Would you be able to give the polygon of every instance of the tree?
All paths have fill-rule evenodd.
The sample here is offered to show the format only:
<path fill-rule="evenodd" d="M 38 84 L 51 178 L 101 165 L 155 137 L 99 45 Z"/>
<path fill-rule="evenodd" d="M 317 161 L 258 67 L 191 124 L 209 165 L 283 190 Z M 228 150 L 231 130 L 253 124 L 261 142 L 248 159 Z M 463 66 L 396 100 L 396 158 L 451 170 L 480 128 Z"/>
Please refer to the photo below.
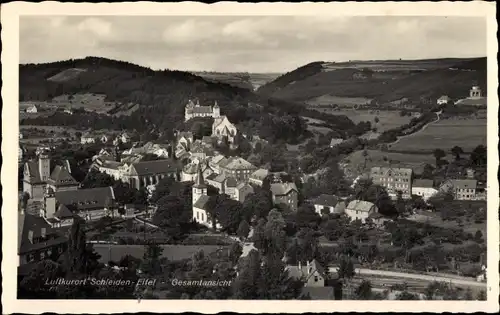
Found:
<path fill-rule="evenodd" d="M 270 190 L 261 189 L 256 191 L 256 192 L 248 195 L 245 199 L 243 203 L 242 209 L 243 217 L 247 222 L 252 222 L 253 218 L 258 219 L 267 217 L 269 213 L 273 206 L 272 200 L 272 196 Z"/>
<path fill-rule="evenodd" d="M 89 275 L 97 269 L 98 265 L 98 260 L 100 256 L 96 254 L 91 245 L 86 243 L 86 235 L 83 224 L 83 219 L 75 219 L 71 227 L 68 242 L 68 249 L 65 256 L 63 257 L 65 269 L 70 273 L 80 275 Z"/>
<path fill-rule="evenodd" d="M 473 166 L 486 166 L 487 164 L 487 150 L 485 146 L 481 145 L 478 145 L 473 151 L 470 156 L 470 161 Z"/>
<path fill-rule="evenodd" d="M 460 155 L 464 153 L 464 152 L 462 148 L 458 146 L 454 146 L 451 150 L 452 154 L 455 156 L 455 160 L 457 161 L 460 160 Z"/>
<path fill-rule="evenodd" d="M 355 293 L 357 299 L 360 300 L 368 300 L 372 299 L 373 294 L 372 293 L 372 287 L 371 282 L 367 280 L 363 280 L 360 285 L 356 288 Z"/>
<path fill-rule="evenodd" d="M 424 179 L 433 179 L 433 177 L 434 167 L 431 165 L 426 163 L 424 166 L 423 171 L 421 177 Z"/>
<path fill-rule="evenodd" d="M 483 237 L 483 233 L 479 230 L 477 230 L 474 236 L 474 240 L 478 243 L 482 243 L 484 242 Z"/>
<path fill-rule="evenodd" d="M 247 238 L 249 234 L 250 230 L 250 226 L 246 220 L 244 220 L 240 222 L 237 232 L 237 234 L 242 240 Z"/>
<path fill-rule="evenodd" d="M 211 196 L 207 204 L 207 208 L 210 210 L 209 213 L 214 226 L 214 228 L 218 222 L 221 226 L 222 230 L 232 234 L 236 232 L 241 221 L 243 216 L 242 208 L 242 204 L 239 202 L 230 198 L 228 195 L 223 194 L 219 195 Z"/>
<path fill-rule="evenodd" d="M 147 245 L 145 251 L 143 255 L 143 260 L 140 269 L 147 275 L 151 277 L 161 274 L 162 270 L 160 262 L 160 258 L 163 252 L 163 248 L 156 244 Z"/>
<path fill-rule="evenodd" d="M 487 295 L 485 291 L 483 290 L 482 290 L 478 293 L 477 300 L 482 301 L 486 301 L 487 299 Z"/>
<path fill-rule="evenodd" d="M 33 299 L 48 298 L 57 298 L 56 292 L 53 287 L 47 284 L 58 279 L 63 278 L 65 274 L 60 264 L 50 260 L 43 260 L 36 264 L 34 268 L 30 272 L 19 284 L 19 294 L 18 298 L 29 298 Z"/>
<path fill-rule="evenodd" d="M 439 168 L 440 166 L 441 159 L 446 156 L 446 153 L 441 149 L 435 149 L 433 152 L 433 154 L 435 158 L 436 162 L 435 161 L 436 168 Z"/>
<path fill-rule="evenodd" d="M 379 121 L 380 121 L 378 116 L 377 115 L 374 119 L 375 124 L 379 123 Z"/>
<path fill-rule="evenodd" d="M 232 244 L 229 250 L 229 259 L 233 266 L 235 266 L 237 263 L 239 259 L 242 254 L 242 246 L 237 242 L 236 242 Z"/>
<path fill-rule="evenodd" d="M 152 219 L 153 223 L 166 230 L 167 234 L 175 238 L 180 237 L 188 231 L 191 218 L 191 210 L 186 209 L 184 200 L 177 196 L 167 195 L 158 200 L 157 205 L 157 209 Z"/>
<path fill-rule="evenodd" d="M 350 279 L 355 276 L 355 271 L 353 263 L 350 257 L 346 256 L 342 256 L 339 262 L 339 266 L 337 270 L 337 272 L 339 276 L 339 278 L 346 279 Z"/>

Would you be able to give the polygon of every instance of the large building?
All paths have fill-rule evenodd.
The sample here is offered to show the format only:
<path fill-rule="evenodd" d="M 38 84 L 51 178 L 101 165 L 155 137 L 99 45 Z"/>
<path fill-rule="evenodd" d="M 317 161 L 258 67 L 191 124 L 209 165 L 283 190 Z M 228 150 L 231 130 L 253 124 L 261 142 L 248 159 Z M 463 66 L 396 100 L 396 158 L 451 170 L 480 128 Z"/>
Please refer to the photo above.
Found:
<path fill-rule="evenodd" d="M 189 100 L 187 105 L 185 107 L 185 121 L 187 121 L 193 118 L 198 117 L 209 117 L 216 118 L 220 117 L 220 108 L 217 103 L 216 101 L 213 106 L 200 106 L 199 101 L 196 101 L 196 105 L 192 100 Z"/>
<path fill-rule="evenodd" d="M 235 144 L 235 139 L 237 132 L 237 128 L 230 122 L 226 116 L 221 116 L 214 119 L 212 126 L 212 137 L 214 137 L 221 141 L 226 138 L 229 144 Z"/>
<path fill-rule="evenodd" d="M 181 168 L 177 161 L 170 159 L 160 159 L 162 160 L 146 161 L 142 161 L 134 163 L 125 168 L 121 176 L 121 180 L 131 185 L 132 188 L 139 189 L 158 184 L 161 179 L 168 176 L 174 178 L 175 180 L 179 180 Z"/>
<path fill-rule="evenodd" d="M 333 195 L 322 194 L 313 200 L 312 203 L 315 209 L 315 212 L 320 215 L 327 213 L 330 214 L 342 214 L 345 209 L 345 202 L 339 199 L 337 196 Z"/>
<path fill-rule="evenodd" d="M 46 188 L 49 187 L 55 192 L 59 191 L 74 190 L 78 189 L 79 183 L 71 176 L 69 163 L 66 162 L 64 166 L 57 166 L 51 171 L 51 162 L 49 156 L 43 153 L 39 155 L 38 161 L 29 161 L 25 163 L 23 178 L 23 192 L 28 193 L 31 199 L 37 200 L 41 200 L 43 199 Z"/>
<path fill-rule="evenodd" d="M 374 184 L 384 187 L 387 191 L 389 195 L 392 199 L 397 199 L 399 191 L 401 194 L 403 199 L 410 199 L 412 190 L 412 177 L 413 173 L 412 169 L 408 168 L 377 167 L 372 167 L 370 174 L 370 178 L 371 178 Z"/>
<path fill-rule="evenodd" d="M 253 165 L 244 159 L 239 157 L 230 157 L 223 163 L 219 162 L 220 173 L 226 175 L 227 177 L 231 177 L 235 178 L 238 182 L 249 181 L 250 175 L 258 168 Z"/>
<path fill-rule="evenodd" d="M 40 210 L 40 216 L 46 218 L 51 225 L 57 227 L 71 225 L 75 217 L 80 217 L 88 221 L 97 220 L 106 216 L 112 216 L 115 214 L 117 207 L 115 200 L 114 192 L 112 187 L 100 187 L 96 188 L 82 189 L 72 191 L 62 191 L 53 193 L 50 191 L 46 193 L 44 200 L 44 205 Z"/>
<path fill-rule="evenodd" d="M 476 195 L 477 185 L 477 180 L 473 179 L 457 179 L 455 180 L 449 180 L 444 182 L 440 187 L 440 191 L 445 192 L 451 192 L 456 200 L 474 200 L 478 199 Z"/>
<path fill-rule="evenodd" d="M 208 187 L 204 180 L 202 171 L 200 167 L 194 184 L 192 188 L 193 221 L 211 228 L 213 227 L 213 223 L 209 217 L 207 208 L 207 204 L 209 200 L 208 191 Z M 216 230 L 221 228 L 220 224 L 216 222 Z"/>

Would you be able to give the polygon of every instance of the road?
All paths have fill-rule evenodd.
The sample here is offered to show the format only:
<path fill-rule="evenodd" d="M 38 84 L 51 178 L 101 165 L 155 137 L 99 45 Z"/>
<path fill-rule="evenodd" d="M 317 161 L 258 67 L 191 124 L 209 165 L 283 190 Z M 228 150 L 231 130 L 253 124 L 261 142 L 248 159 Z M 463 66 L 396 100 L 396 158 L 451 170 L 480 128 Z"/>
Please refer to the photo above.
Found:
<path fill-rule="evenodd" d="M 450 283 L 454 285 L 458 285 L 470 287 L 486 289 L 486 282 L 478 282 L 471 278 L 464 278 L 440 276 L 405 273 L 392 271 L 378 270 L 374 270 L 362 268 L 356 268 L 355 273 L 365 279 L 371 278 L 375 281 L 382 281 L 383 286 L 391 285 L 393 283 L 400 283 L 405 282 L 410 283 L 416 287 L 425 286 L 429 283 L 434 281 Z M 337 272 L 337 267 L 329 267 L 329 272 Z"/>
<path fill-rule="evenodd" d="M 417 131 L 414 132 L 406 135 L 400 136 L 397 137 L 397 140 L 391 143 L 386 144 L 389 145 L 393 145 L 397 143 L 402 139 L 406 137 L 412 136 L 418 133 L 423 131 L 430 125 L 436 123 L 440 121 L 440 115 L 442 114 L 442 110 L 438 112 L 436 112 L 437 118 L 436 120 L 429 122 L 423 126 L 422 127 L 422 128 Z"/>

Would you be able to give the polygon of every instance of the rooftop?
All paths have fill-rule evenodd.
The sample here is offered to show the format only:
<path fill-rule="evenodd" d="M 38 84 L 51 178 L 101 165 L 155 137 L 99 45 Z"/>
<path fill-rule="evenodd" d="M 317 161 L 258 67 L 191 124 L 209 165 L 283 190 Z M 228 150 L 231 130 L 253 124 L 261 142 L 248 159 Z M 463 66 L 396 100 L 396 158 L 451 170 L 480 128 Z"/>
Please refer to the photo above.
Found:
<path fill-rule="evenodd" d="M 174 160 L 170 159 L 159 159 L 161 160 L 147 161 L 143 161 L 137 162 L 132 165 L 136 172 L 138 176 L 151 175 L 162 174 L 166 173 L 175 172 L 179 169 L 179 165 Z"/>
<path fill-rule="evenodd" d="M 329 206 L 334 207 L 336 206 L 338 202 L 338 198 L 334 195 L 332 195 L 322 194 L 313 200 L 313 203 L 316 205 Z"/>
<path fill-rule="evenodd" d="M 433 188 L 434 186 L 433 180 L 425 179 L 416 179 L 415 181 L 414 179 L 412 186 L 415 187 L 429 188 Z"/>
<path fill-rule="evenodd" d="M 295 183 L 274 183 L 270 185 L 270 189 L 273 195 L 286 195 L 290 193 L 292 191 L 298 191 L 296 186 Z"/>
<path fill-rule="evenodd" d="M 372 203 L 367 201 L 357 200 L 353 200 L 348 204 L 347 209 L 352 210 L 367 212 L 369 212 L 372 208 L 373 207 L 377 207 Z"/>
<path fill-rule="evenodd" d="M 256 169 L 256 167 L 247 161 L 242 158 L 238 157 L 233 157 L 229 158 L 227 163 L 223 167 L 230 170 L 239 170 Z"/>

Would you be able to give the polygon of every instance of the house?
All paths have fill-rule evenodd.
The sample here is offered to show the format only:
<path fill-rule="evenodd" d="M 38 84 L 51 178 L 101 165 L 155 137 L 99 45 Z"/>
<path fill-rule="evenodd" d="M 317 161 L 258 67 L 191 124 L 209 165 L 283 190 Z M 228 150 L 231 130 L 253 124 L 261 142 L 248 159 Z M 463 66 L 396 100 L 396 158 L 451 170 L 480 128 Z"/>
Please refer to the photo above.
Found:
<path fill-rule="evenodd" d="M 456 180 L 448 180 L 443 183 L 440 187 L 440 191 L 446 192 L 450 192 L 454 195 L 454 199 L 459 200 L 476 200 L 477 180 L 471 179 L 458 179 Z"/>
<path fill-rule="evenodd" d="M 196 105 L 192 100 L 189 100 L 187 105 L 185 107 L 185 121 L 187 121 L 191 119 L 191 118 L 200 117 L 209 117 L 218 118 L 220 115 L 220 108 L 217 103 L 218 102 L 215 102 L 213 107 L 211 106 L 200 106 L 199 101 L 199 100 L 196 101 Z"/>
<path fill-rule="evenodd" d="M 455 103 L 455 105 L 462 106 L 487 106 L 487 98 L 483 96 L 482 97 L 482 92 L 480 87 L 478 86 L 473 86 L 470 91 L 469 93 L 469 97 L 459 100 Z"/>
<path fill-rule="evenodd" d="M 201 168 L 199 166 L 196 179 L 192 189 L 193 221 L 211 228 L 213 227 L 213 223 L 209 217 L 207 208 L 207 204 L 209 200 L 207 193 L 207 189 L 208 187 L 205 183 Z M 221 228 L 220 224 L 216 221 L 216 230 Z"/>
<path fill-rule="evenodd" d="M 302 265 L 299 261 L 298 265 L 287 265 L 285 268 L 287 271 L 290 278 L 301 281 L 304 285 L 299 297 L 308 297 L 313 300 L 335 300 L 334 288 L 330 286 L 327 286 L 328 275 L 325 269 L 317 260 L 313 259 L 312 261 L 308 261 L 306 265 Z"/>
<path fill-rule="evenodd" d="M 34 105 L 32 105 L 30 106 L 26 109 L 27 114 L 28 113 L 37 113 L 38 111 L 36 106 Z"/>
<path fill-rule="evenodd" d="M 433 180 L 425 179 L 417 179 L 413 181 L 412 188 L 412 195 L 420 196 L 425 201 L 426 201 L 431 197 L 437 193 L 438 193 L 438 190 L 434 188 L 434 185 Z"/>
<path fill-rule="evenodd" d="M 25 163 L 23 177 L 23 192 L 28 193 L 31 199 L 38 200 L 42 200 L 46 189 L 48 187 L 55 191 L 77 190 L 80 184 L 72 177 L 70 172 L 69 163 L 63 166 L 56 166 L 52 172 L 50 172 L 51 167 L 50 164 L 50 158 L 45 154 L 41 154 L 38 159 L 38 161 L 29 161 Z"/>
<path fill-rule="evenodd" d="M 452 100 L 448 97 L 449 96 L 444 95 L 442 96 L 441 97 L 437 99 L 437 105 L 442 105 L 446 104 L 450 101 Z"/>
<path fill-rule="evenodd" d="M 413 170 L 409 168 L 376 167 L 371 167 L 370 177 L 375 185 L 381 186 L 385 188 L 392 199 L 396 199 L 398 196 L 400 192 L 403 199 L 410 199 L 412 190 L 411 188 L 412 184 L 412 180 Z"/>
<path fill-rule="evenodd" d="M 378 227 L 383 227 L 385 222 L 391 221 L 390 219 L 377 212 L 374 212 L 370 214 L 368 218 L 372 221 L 374 225 Z"/>
<path fill-rule="evenodd" d="M 73 111 L 71 107 L 66 108 L 64 109 L 64 113 L 71 115 L 73 115 Z"/>
<path fill-rule="evenodd" d="M 228 120 L 227 116 L 221 116 L 214 119 L 212 126 L 212 137 L 214 137 L 220 142 L 227 138 L 229 144 L 234 144 L 237 132 L 237 128 Z"/>
<path fill-rule="evenodd" d="M 270 188 L 272 195 L 273 204 L 277 205 L 278 204 L 283 204 L 288 206 L 292 211 L 296 211 L 298 208 L 298 190 L 295 183 L 270 183 Z"/>
<path fill-rule="evenodd" d="M 85 133 L 85 134 L 81 136 L 81 144 L 88 144 L 95 143 L 95 138 L 91 135 L 89 133 Z"/>
<path fill-rule="evenodd" d="M 64 252 L 67 247 L 67 238 L 59 233 L 54 229 L 41 217 L 25 213 L 21 211 L 18 215 L 18 241 L 17 239 L 18 266 L 22 266 L 36 263 L 50 257 L 54 257 L 53 254 L 58 255 Z"/>
<path fill-rule="evenodd" d="M 344 140 L 340 138 L 332 138 L 330 144 L 330 148 L 333 148 L 338 145 L 344 142 Z"/>
<path fill-rule="evenodd" d="M 220 154 L 215 155 L 215 156 L 208 159 L 209 166 L 218 174 L 221 174 L 221 166 L 223 166 L 228 163 L 229 160 L 224 156 Z"/>
<path fill-rule="evenodd" d="M 254 190 L 252 186 L 247 183 L 243 182 L 242 182 L 238 184 L 237 184 L 234 190 L 233 199 L 242 203 L 244 202 L 246 198 L 249 194 L 254 193 Z"/>
<path fill-rule="evenodd" d="M 115 205 L 115 199 L 113 187 L 100 187 L 96 188 L 82 189 L 72 191 L 61 191 L 53 193 L 47 193 L 44 199 L 44 206 L 41 210 L 40 214 L 55 226 L 71 225 L 74 218 L 78 216 L 88 221 L 97 220 L 105 216 L 114 215 L 117 208 Z"/>
<path fill-rule="evenodd" d="M 333 195 L 322 194 L 313 200 L 312 202 L 315 209 L 315 212 L 321 215 L 324 213 L 339 214 L 343 213 L 345 209 L 345 203 L 337 197 Z"/>
<path fill-rule="evenodd" d="M 129 167 L 125 166 L 122 170 L 121 180 L 124 182 L 129 184 L 132 188 L 139 189 L 158 184 L 161 179 L 168 176 L 174 178 L 175 180 L 179 180 L 181 167 L 177 161 L 170 159 L 160 159 L 162 160 L 146 161 L 142 161 L 130 164 Z"/>
<path fill-rule="evenodd" d="M 254 172 L 258 168 L 253 165 L 247 161 L 240 157 L 231 157 L 224 163 L 219 163 L 220 173 L 225 175 L 229 177 L 233 177 L 239 182 L 244 181 L 248 181 L 250 174 Z"/>
<path fill-rule="evenodd" d="M 369 216 L 374 213 L 378 212 L 378 209 L 376 205 L 372 203 L 367 201 L 357 200 L 352 200 L 347 206 L 345 210 L 345 214 L 347 214 L 353 221 L 359 219 L 364 223 Z"/>
<path fill-rule="evenodd" d="M 259 169 L 250 174 L 249 181 L 249 183 L 262 187 L 264 179 L 269 175 L 269 171 L 266 169 L 261 169 L 263 168 Z"/>

